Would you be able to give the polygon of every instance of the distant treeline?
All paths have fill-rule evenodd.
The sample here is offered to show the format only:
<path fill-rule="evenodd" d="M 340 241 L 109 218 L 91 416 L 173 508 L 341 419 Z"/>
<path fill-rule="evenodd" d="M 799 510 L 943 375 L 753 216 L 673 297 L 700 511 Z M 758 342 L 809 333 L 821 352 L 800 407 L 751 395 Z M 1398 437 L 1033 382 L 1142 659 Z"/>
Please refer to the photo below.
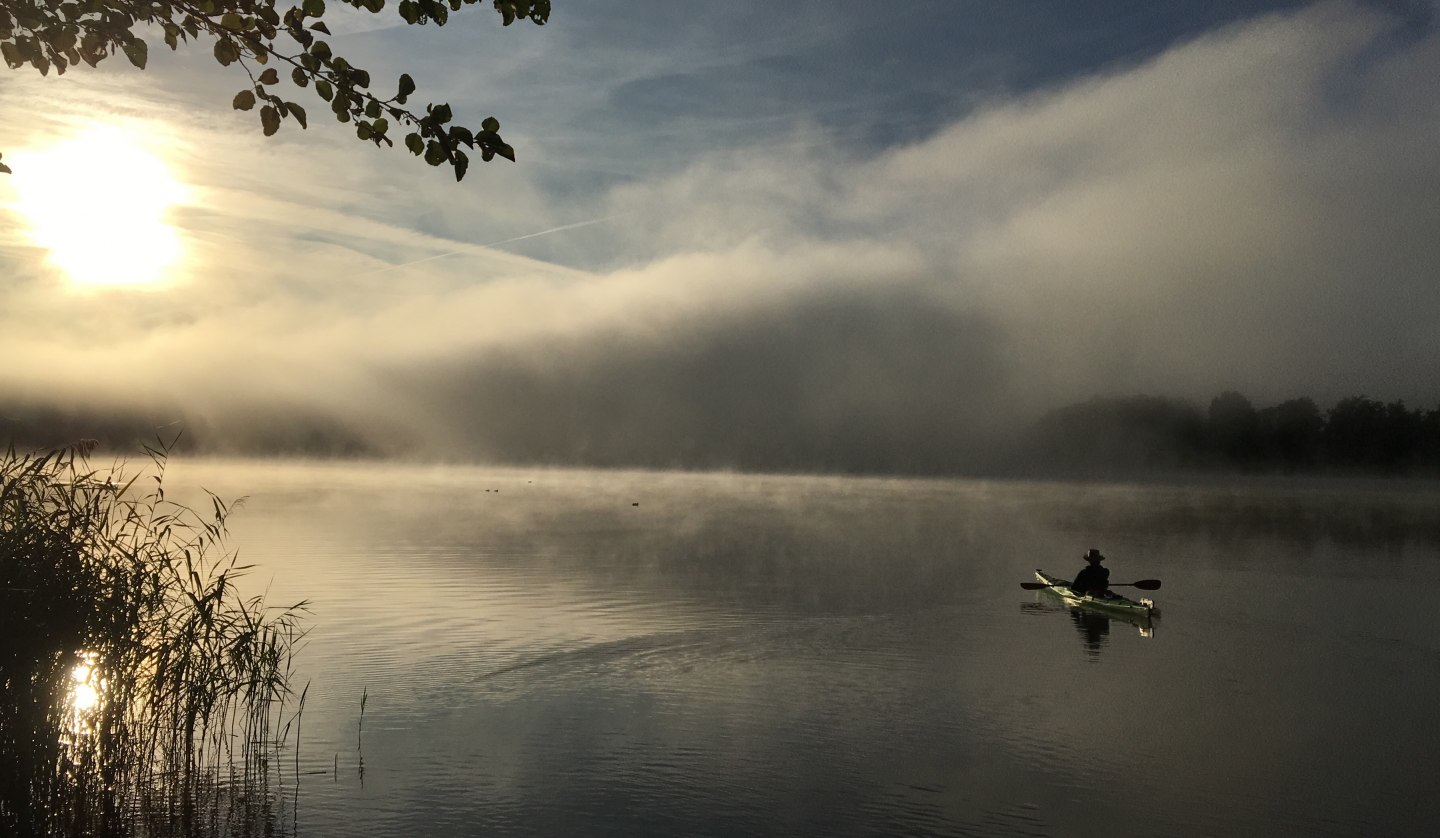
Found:
<path fill-rule="evenodd" d="M 933 434 L 892 427 L 864 415 L 837 412 L 823 434 L 795 426 L 793 415 L 782 411 L 734 429 L 744 439 L 685 437 L 683 420 L 669 437 L 656 432 L 640 437 L 618 433 L 613 418 L 582 413 L 572 417 L 566 433 L 526 435 L 544 414 L 520 412 L 491 427 L 477 422 L 469 427 L 485 445 L 474 450 L 456 449 L 446 457 L 507 464 L 783 471 L 867 474 L 1093 474 L 1165 471 L 1362 474 L 1440 476 L 1440 409 L 1411 409 L 1400 401 L 1386 403 L 1360 396 L 1343 399 L 1326 411 L 1305 397 L 1258 409 L 1242 394 L 1225 391 L 1204 407 L 1186 400 L 1151 396 L 1098 398 L 1054 410 L 1005 444 L 993 439 L 954 441 L 947 433 L 941 411 L 926 413 L 923 418 L 938 424 Z M 22 451 L 55 449 L 93 438 L 102 453 L 129 456 L 160 440 L 178 454 L 328 457 L 434 456 L 422 438 L 406 438 L 404 428 L 377 431 L 362 421 L 286 404 L 252 405 L 219 413 L 196 413 L 177 408 L 66 407 L 0 398 L 0 451 L 9 443 Z"/>
<path fill-rule="evenodd" d="M 177 409 L 150 409 L 58 406 L 50 404 L 0 399 L 0 450 L 10 445 L 20 452 L 63 448 L 83 440 L 95 440 L 102 453 L 129 456 L 162 441 L 174 454 L 233 454 L 238 455 L 350 457 L 373 456 L 375 452 L 363 436 L 330 417 L 299 410 L 256 411 L 245 415 L 229 415 L 215 419 L 187 414 Z"/>
<path fill-rule="evenodd" d="M 1386 403 L 1361 395 L 1345 398 L 1323 412 L 1311 398 L 1298 398 L 1258 409 L 1245 396 L 1229 390 L 1214 397 L 1206 409 L 1186 400 L 1149 396 L 1099 398 L 1055 410 L 1038 422 L 1031 444 L 1041 464 L 1066 469 L 1184 469 L 1290 473 L 1309 472 L 1440 475 L 1440 409 L 1409 409 L 1402 400 Z"/>

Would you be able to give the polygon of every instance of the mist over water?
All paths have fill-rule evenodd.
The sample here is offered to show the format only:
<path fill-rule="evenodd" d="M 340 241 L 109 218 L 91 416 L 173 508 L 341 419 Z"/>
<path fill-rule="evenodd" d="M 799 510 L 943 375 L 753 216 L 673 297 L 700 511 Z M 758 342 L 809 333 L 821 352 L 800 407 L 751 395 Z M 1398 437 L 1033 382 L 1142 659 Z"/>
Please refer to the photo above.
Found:
<path fill-rule="evenodd" d="M 299 758 L 298 827 L 314 834 L 889 834 L 1096 835 L 1142 830 L 1147 834 L 1424 834 L 1440 822 L 1431 754 L 1440 732 L 1429 720 L 1440 664 L 1424 593 L 1440 542 L 1440 489 L 1421 483 L 1226 481 L 1197 486 L 845 478 L 180 461 L 171 472 L 176 485 L 251 496 L 232 524 L 234 543 L 259 568 L 248 584 L 269 584 L 272 602 L 310 597 L 316 611 L 300 677 L 310 683 Z M 1017 586 L 1038 567 L 1068 576 L 1091 545 L 1107 553 L 1114 580 L 1162 578 L 1161 617 L 1149 638 L 1129 623 L 1078 617 Z"/>

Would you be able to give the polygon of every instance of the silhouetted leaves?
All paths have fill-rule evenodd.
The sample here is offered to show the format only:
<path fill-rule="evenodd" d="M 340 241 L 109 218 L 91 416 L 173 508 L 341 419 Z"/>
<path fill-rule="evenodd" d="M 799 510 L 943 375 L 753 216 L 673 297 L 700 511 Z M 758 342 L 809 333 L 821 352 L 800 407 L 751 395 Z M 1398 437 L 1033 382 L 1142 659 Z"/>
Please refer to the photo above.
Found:
<path fill-rule="evenodd" d="M 426 146 L 424 158 L 429 165 L 436 166 L 441 165 L 447 161 L 447 156 L 444 148 L 437 140 L 431 140 Z"/>
<path fill-rule="evenodd" d="M 145 41 L 138 39 L 134 39 L 123 44 L 122 48 L 125 54 L 134 66 L 140 69 L 145 69 L 148 57 L 148 48 Z"/>
<path fill-rule="evenodd" d="M 184 4 L 146 0 L 65 0 L 35 3 L 0 0 L 0 56 L 11 70 L 31 66 L 46 76 L 53 67 L 58 75 L 80 62 L 92 66 L 120 52 L 138 69 L 148 64 L 148 44 L 134 33 L 159 31 L 166 45 L 176 51 L 182 43 L 212 39 L 212 55 L 221 66 L 242 65 L 254 88 L 234 96 L 232 108 L 251 111 L 262 99 L 261 122 L 266 137 L 275 134 L 284 116 L 294 117 L 303 129 L 307 123 L 304 109 L 263 89 L 281 84 L 281 67 L 268 66 L 257 76 L 251 67 L 275 63 L 289 67 L 288 80 L 298 89 L 312 86 L 340 123 L 355 123 L 358 138 L 377 144 L 394 145 L 386 134 L 392 121 L 409 128 L 405 147 L 432 165 L 450 164 L 459 180 L 468 169 L 468 158 L 460 148 L 480 149 L 483 161 L 498 156 L 514 161 L 516 152 L 499 137 L 499 122 L 493 116 L 484 120 L 479 131 L 452 123 L 454 116 L 448 104 L 426 106 L 423 116 L 403 107 L 418 87 L 409 73 L 400 75 L 396 96 L 385 100 L 369 92 L 370 73 L 335 54 L 327 41 L 316 39 L 315 32 L 329 36 L 325 0 L 304 0 L 296 7 L 287 0 L 205 0 Z M 400 0 L 396 14 L 408 24 L 447 23 L 449 15 L 481 0 Z M 545 25 L 552 9 L 549 0 L 492 0 L 491 4 L 506 27 L 519 19 Z M 385 0 L 346 0 L 349 6 L 375 14 L 384 10 Z"/>
<path fill-rule="evenodd" d="M 538 25 L 542 25 L 548 20 L 551 5 L 549 0 L 494 0 L 494 7 L 501 13 L 504 25 L 508 26 L 516 20 L 529 18 Z"/>

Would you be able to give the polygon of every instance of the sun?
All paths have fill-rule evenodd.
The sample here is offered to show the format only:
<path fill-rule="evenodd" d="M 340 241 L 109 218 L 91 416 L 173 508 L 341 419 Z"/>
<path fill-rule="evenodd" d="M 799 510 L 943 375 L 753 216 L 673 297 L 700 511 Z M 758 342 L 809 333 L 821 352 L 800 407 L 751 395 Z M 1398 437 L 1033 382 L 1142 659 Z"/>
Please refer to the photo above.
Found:
<path fill-rule="evenodd" d="M 179 233 L 167 220 L 171 208 L 186 201 L 186 190 L 161 158 L 147 148 L 140 134 L 113 126 L 95 126 L 47 148 L 15 151 L 11 179 L 19 212 L 27 222 L 29 237 L 48 253 L 48 261 L 76 285 L 90 288 L 164 285 L 183 254 Z"/>

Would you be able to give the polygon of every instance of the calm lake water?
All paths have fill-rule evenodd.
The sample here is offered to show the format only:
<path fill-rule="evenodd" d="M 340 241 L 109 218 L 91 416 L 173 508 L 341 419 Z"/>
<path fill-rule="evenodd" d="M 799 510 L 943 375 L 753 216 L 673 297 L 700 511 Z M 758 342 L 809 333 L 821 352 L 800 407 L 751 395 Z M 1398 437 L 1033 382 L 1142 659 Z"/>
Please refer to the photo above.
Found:
<path fill-rule="evenodd" d="M 1234 482 L 1193 487 L 957 480 L 905 480 L 185 461 L 171 463 L 171 492 L 202 485 L 224 497 L 250 496 L 232 521 L 232 542 L 276 603 L 309 597 L 315 614 L 299 677 L 311 685 L 302 721 L 295 814 L 299 835 L 981 835 L 985 836 L 1430 835 L 1440 829 L 1440 648 L 1431 583 L 1440 565 L 1440 489 L 1420 483 Z M 1088 546 L 1105 551 L 1114 581 L 1159 577 L 1162 615 L 1150 637 L 1123 621 L 1083 620 L 1020 586 L 1037 567 L 1072 575 Z"/>

